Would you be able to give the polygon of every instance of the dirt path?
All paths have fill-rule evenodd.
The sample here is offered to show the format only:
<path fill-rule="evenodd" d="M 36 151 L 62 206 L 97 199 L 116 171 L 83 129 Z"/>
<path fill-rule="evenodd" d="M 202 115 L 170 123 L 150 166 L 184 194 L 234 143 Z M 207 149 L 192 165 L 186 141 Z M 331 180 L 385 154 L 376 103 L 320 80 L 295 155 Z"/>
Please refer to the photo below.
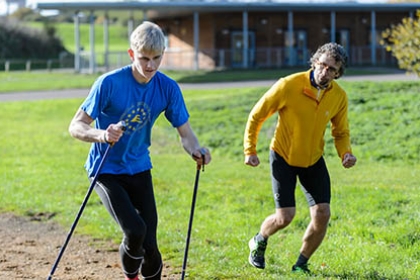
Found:
<path fill-rule="evenodd" d="M 47 279 L 55 261 L 69 231 L 49 221 L 47 216 L 42 214 L 32 217 L 18 217 L 11 214 L 0 214 L 0 279 L 14 280 L 19 279 Z M 119 255 L 117 251 L 118 245 L 100 241 L 77 235 L 77 231 L 72 237 L 65 251 L 53 276 L 54 280 L 111 280 L 124 279 L 119 261 Z M 166 266 L 162 275 L 162 279 L 174 280 L 180 278 L 176 274 L 172 274 L 172 270 Z"/>

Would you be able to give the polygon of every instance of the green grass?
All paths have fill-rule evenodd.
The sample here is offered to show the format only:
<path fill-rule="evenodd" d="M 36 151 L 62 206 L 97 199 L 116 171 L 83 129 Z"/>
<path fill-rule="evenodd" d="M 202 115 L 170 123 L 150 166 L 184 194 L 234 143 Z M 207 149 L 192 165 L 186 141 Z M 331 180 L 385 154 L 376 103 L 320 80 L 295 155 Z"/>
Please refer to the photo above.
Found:
<path fill-rule="evenodd" d="M 345 170 L 341 166 L 327 130 L 326 157 L 333 185 L 332 216 L 326 239 L 311 260 L 311 268 L 316 274 L 310 279 L 418 279 L 420 272 L 420 194 L 418 187 L 420 165 L 419 120 L 418 107 L 420 109 L 419 82 L 388 82 L 376 83 L 342 82 L 349 94 L 350 106 L 350 122 L 355 153 L 359 162 L 353 169 Z M 243 165 L 242 135 L 248 113 L 266 88 L 222 90 L 189 90 L 184 93 L 192 118 L 191 123 L 201 142 L 212 149 L 213 161 L 201 175 L 190 247 L 187 272 L 191 279 L 291 279 L 290 269 L 298 254 L 303 233 L 308 222 L 308 211 L 302 192 L 297 191 L 297 216 L 291 225 L 271 238 L 267 252 L 267 266 L 265 270 L 256 270 L 247 263 L 248 251 L 247 242 L 257 231 L 263 219 L 273 212 L 267 150 L 275 118 L 266 121 L 259 140 L 261 166 L 254 168 Z M 68 123 L 82 100 L 77 99 L 0 103 L 0 118 L 4 120 L 2 127 L 1 164 L 0 211 L 8 211 L 23 215 L 38 213 L 56 213 L 53 219 L 68 228 L 73 221 L 89 185 L 83 166 L 90 145 L 73 139 L 67 133 Z M 158 239 L 164 260 L 177 270 L 181 271 L 195 172 L 194 162 L 182 151 L 176 131 L 161 117 L 157 122 L 153 134 L 152 156 L 154 167 L 153 172 L 159 215 Z M 120 242 L 121 234 L 94 192 L 76 229 L 76 234 L 86 234 L 93 238 L 108 239 Z"/>
<path fill-rule="evenodd" d="M 67 72 L 55 72 L 51 73 L 45 72 L 40 72 L 0 72 L 0 80 L 2 81 L 0 84 L 0 94 L 3 93 L 15 92 L 32 91 L 59 90 L 64 89 L 85 88 L 89 88 L 95 80 L 98 75 L 82 74 L 84 75 Z"/>

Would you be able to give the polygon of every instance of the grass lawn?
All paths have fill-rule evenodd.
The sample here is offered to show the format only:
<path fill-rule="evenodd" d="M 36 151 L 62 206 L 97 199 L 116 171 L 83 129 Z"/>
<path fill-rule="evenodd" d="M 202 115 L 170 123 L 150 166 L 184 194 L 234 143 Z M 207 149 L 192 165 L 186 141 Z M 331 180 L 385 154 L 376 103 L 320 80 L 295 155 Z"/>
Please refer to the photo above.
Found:
<path fill-rule="evenodd" d="M 349 95 L 350 122 L 355 155 L 359 158 L 357 166 L 348 170 L 342 169 L 327 130 L 325 155 L 332 179 L 332 216 L 326 239 L 311 260 L 311 268 L 315 274 L 311 279 L 420 279 L 420 193 L 418 189 L 420 166 L 420 151 L 419 82 L 391 82 L 373 83 L 342 82 Z M 212 148 L 213 161 L 201 175 L 188 260 L 188 272 L 191 279 L 288 279 L 295 277 L 289 272 L 298 254 L 303 233 L 308 222 L 308 211 L 302 192 L 297 191 L 297 215 L 291 225 L 271 238 L 267 252 L 267 266 L 265 270 L 258 270 L 249 266 L 247 242 L 258 231 L 261 221 L 274 210 L 270 182 L 267 150 L 275 118 L 267 120 L 262 129 L 258 146 L 262 165 L 256 168 L 243 165 L 242 138 L 245 123 L 250 109 L 267 88 L 248 88 L 224 90 L 186 90 L 184 95 L 192 117 L 191 123 L 202 144 Z M 67 131 L 69 122 L 82 99 L 67 99 L 0 103 L 0 118 L 3 119 L 0 173 L 3 179 L 0 189 L 0 212 L 9 211 L 24 215 L 42 212 L 56 213 L 55 220 L 67 228 L 71 224 L 89 185 L 83 166 L 90 145 L 71 138 Z M 181 147 L 176 132 L 164 118 L 159 118 L 153 132 L 153 144 L 151 150 L 154 167 L 153 174 L 159 214 L 158 238 L 164 260 L 180 272 L 184 250 L 196 167 Z M 120 241 L 121 234 L 99 201 L 97 195 L 93 194 L 77 227 L 76 234 L 86 234 L 93 237 Z"/>

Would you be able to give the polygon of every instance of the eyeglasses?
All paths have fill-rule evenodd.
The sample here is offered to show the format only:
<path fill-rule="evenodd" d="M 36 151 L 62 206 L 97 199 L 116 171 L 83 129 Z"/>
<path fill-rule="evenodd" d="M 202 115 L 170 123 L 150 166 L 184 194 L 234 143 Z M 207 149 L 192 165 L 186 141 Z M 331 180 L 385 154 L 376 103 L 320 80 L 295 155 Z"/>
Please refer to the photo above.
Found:
<path fill-rule="evenodd" d="M 334 68 L 335 67 L 330 66 L 323 62 L 317 61 L 318 66 L 319 66 L 320 71 L 327 70 L 327 73 L 331 75 L 336 75 L 338 73 L 338 69 Z"/>

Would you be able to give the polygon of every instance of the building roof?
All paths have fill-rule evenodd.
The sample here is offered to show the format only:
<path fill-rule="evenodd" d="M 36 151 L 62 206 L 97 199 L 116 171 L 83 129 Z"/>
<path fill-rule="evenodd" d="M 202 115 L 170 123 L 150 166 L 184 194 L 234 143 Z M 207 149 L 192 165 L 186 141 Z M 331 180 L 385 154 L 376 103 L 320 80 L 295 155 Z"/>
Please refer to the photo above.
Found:
<path fill-rule="evenodd" d="M 228 12 L 241 11 L 338 11 L 336 12 L 358 11 L 397 12 L 413 12 L 420 8 L 420 2 L 402 3 L 368 2 L 346 1 L 308 1 L 256 0 L 140 0 L 134 1 L 128 0 L 102 1 L 72 0 L 55 2 L 51 0 L 50 1 L 37 3 L 36 8 L 44 10 L 58 10 L 67 11 L 90 10 L 131 10 L 135 9 L 142 10 L 168 10 L 173 13 L 180 12 L 213 12 L 224 11 Z"/>

